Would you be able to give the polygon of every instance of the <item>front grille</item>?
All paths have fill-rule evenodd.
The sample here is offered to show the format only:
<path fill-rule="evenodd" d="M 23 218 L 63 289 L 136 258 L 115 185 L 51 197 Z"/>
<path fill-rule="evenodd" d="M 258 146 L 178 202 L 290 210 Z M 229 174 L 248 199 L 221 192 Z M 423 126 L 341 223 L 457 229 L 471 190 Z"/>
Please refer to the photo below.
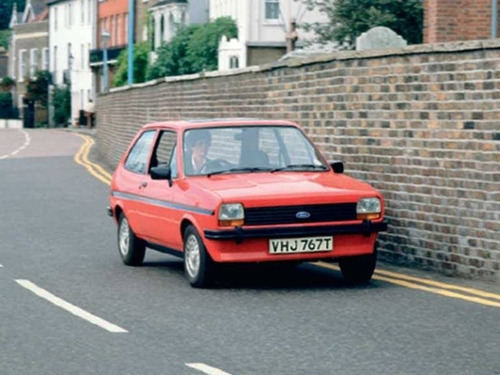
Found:
<path fill-rule="evenodd" d="M 263 225 L 286 224 L 311 223 L 339 221 L 345 221 L 356 220 L 356 203 L 340 203 L 338 204 L 327 204 L 307 205 L 249 208 L 245 209 L 245 225 Z M 306 212 L 311 215 L 307 218 L 296 218 L 298 212 Z"/>

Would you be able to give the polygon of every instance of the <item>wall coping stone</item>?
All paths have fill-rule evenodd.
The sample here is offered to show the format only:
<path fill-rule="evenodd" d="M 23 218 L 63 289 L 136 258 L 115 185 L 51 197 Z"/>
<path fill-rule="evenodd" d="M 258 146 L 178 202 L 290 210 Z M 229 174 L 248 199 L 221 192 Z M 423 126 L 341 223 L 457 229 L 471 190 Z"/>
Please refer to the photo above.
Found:
<path fill-rule="evenodd" d="M 335 61 L 344 61 L 356 59 L 367 59 L 394 56 L 405 56 L 421 54 L 464 52 L 479 50 L 500 49 L 500 39 L 492 39 L 488 40 L 451 42 L 414 45 L 401 48 L 390 48 L 377 50 L 355 51 L 338 51 L 324 54 L 308 58 L 294 58 L 280 62 L 275 62 L 262 65 L 230 70 L 204 72 L 193 74 L 167 77 L 136 84 L 110 89 L 109 93 L 101 93 L 100 95 L 125 91 L 130 89 L 146 87 L 158 84 L 162 82 L 170 82 L 191 81 L 200 79 L 232 76 L 250 73 L 271 71 L 271 70 L 283 68 L 292 68 L 319 63 L 323 63 Z"/>

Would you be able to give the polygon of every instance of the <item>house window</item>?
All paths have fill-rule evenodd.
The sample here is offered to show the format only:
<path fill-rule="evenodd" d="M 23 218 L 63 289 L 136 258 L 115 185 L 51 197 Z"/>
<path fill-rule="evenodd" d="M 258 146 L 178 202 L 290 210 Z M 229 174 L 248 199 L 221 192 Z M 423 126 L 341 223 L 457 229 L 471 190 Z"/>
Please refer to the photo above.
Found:
<path fill-rule="evenodd" d="M 265 19 L 268 20 L 279 20 L 280 10 L 279 0 L 265 0 Z"/>
<path fill-rule="evenodd" d="M 115 16 L 111 16 L 110 21 L 110 46 L 114 46 L 116 43 L 115 34 L 116 36 L 115 29 Z"/>
<path fill-rule="evenodd" d="M 85 14 L 84 9 L 85 3 L 84 5 L 84 0 L 80 0 L 80 4 L 81 8 L 80 10 L 81 16 L 81 23 L 84 24 L 85 20 Z"/>
<path fill-rule="evenodd" d="M 156 20 L 154 16 L 151 16 L 150 20 L 151 24 L 152 48 L 151 46 L 152 51 L 155 51 L 156 47 Z"/>
<path fill-rule="evenodd" d="M 87 9 L 88 13 L 88 17 L 87 19 L 89 23 L 91 22 L 92 18 L 92 11 L 91 0 L 88 0 L 88 4 Z"/>
<path fill-rule="evenodd" d="M 107 29 L 106 26 L 106 19 L 102 19 L 101 22 L 100 34 L 99 41 L 100 41 L 99 44 L 101 48 L 105 48 L 104 47 L 102 39 L 102 35 L 101 37 L 103 31 Z"/>
<path fill-rule="evenodd" d="M 68 43 L 68 53 L 67 57 L 68 59 L 68 63 L 67 65 L 69 70 L 73 69 L 72 68 L 73 58 L 72 51 L 72 47 L 71 43 Z"/>
<path fill-rule="evenodd" d="M 13 54 L 11 61 L 11 73 L 13 78 L 15 79 L 16 77 L 16 65 L 17 61 L 16 60 L 16 56 Z"/>
<path fill-rule="evenodd" d="M 67 13 L 67 27 L 71 27 L 72 25 L 72 3 L 68 4 Z"/>
<path fill-rule="evenodd" d="M 54 31 L 57 31 L 58 27 L 58 9 L 56 6 L 54 9 Z"/>
<path fill-rule="evenodd" d="M 118 15 L 117 18 L 117 27 L 116 25 L 117 31 L 117 45 L 122 45 L 122 39 L 123 31 L 121 23 L 122 19 L 122 15 Z"/>
<path fill-rule="evenodd" d="M 42 54 L 42 70 L 48 71 L 49 69 L 49 50 L 48 48 L 44 48 Z"/>
<path fill-rule="evenodd" d="M 19 53 L 19 74 L 18 81 L 22 83 L 24 79 L 27 74 L 27 51 L 25 50 L 20 50 Z"/>
<path fill-rule="evenodd" d="M 85 67 L 85 49 L 84 44 L 81 44 L 81 69 L 83 70 Z"/>
<path fill-rule="evenodd" d="M 129 24 L 129 19 L 128 14 L 125 14 L 124 17 L 124 44 L 128 44 L 128 40 Z"/>
<path fill-rule="evenodd" d="M 30 54 L 30 77 L 33 78 L 35 77 L 35 74 L 38 69 L 38 62 L 39 58 L 38 57 L 39 53 L 38 49 L 31 49 Z"/>
<path fill-rule="evenodd" d="M 231 56 L 230 59 L 230 65 L 229 63 L 230 69 L 238 69 L 239 67 L 239 58 L 236 56 Z"/>
<path fill-rule="evenodd" d="M 165 20 L 164 16 L 161 16 L 160 27 L 160 46 L 165 39 L 165 36 L 164 32 L 165 28 Z"/>
<path fill-rule="evenodd" d="M 53 53 L 53 70 L 56 75 L 57 71 L 57 67 L 58 55 L 57 56 L 58 51 L 58 47 L 56 46 L 54 46 Z"/>
<path fill-rule="evenodd" d="M 176 31 L 176 28 L 175 21 L 174 17 L 172 13 L 170 13 L 169 20 L 169 26 L 170 38 L 171 38 L 175 35 Z"/>

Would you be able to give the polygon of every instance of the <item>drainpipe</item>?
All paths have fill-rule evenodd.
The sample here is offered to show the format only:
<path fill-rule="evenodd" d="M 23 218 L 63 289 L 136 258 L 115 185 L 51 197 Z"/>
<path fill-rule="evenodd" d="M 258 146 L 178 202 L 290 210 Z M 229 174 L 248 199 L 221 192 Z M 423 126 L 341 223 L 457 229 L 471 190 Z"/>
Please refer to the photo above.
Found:
<path fill-rule="evenodd" d="M 491 7 L 492 11 L 491 18 L 491 38 L 496 40 L 497 36 L 498 24 L 498 0 L 491 0 Z"/>

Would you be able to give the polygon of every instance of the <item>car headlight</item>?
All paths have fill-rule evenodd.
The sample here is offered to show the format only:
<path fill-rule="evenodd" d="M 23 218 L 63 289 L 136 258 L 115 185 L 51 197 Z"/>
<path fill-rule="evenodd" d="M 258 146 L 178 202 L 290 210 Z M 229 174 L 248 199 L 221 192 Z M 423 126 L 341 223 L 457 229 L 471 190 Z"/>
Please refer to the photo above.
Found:
<path fill-rule="evenodd" d="M 381 217 L 381 203 L 380 199 L 376 198 L 361 198 L 357 203 L 356 211 L 357 213 L 357 219 L 366 220 L 370 220 L 377 219 Z"/>
<path fill-rule="evenodd" d="M 240 226 L 244 224 L 244 209 L 242 203 L 232 203 L 230 204 L 222 204 L 219 210 L 219 217 L 218 215 L 219 222 L 219 226 Z"/>

